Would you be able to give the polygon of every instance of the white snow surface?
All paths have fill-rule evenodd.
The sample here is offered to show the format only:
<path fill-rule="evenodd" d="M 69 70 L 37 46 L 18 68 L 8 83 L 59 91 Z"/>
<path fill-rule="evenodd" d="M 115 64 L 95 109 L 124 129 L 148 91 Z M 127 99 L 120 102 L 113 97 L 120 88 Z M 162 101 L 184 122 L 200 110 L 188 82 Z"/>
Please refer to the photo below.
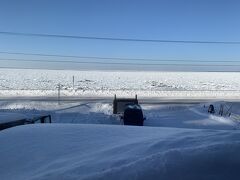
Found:
<path fill-rule="evenodd" d="M 221 130 L 236 129 L 240 129 L 240 103 L 236 102 L 232 103 L 222 101 L 224 102 L 212 102 L 197 104 L 141 104 L 146 119 L 143 126 L 164 127 L 169 127 L 201 129 L 217 129 Z M 10 121 L 14 119 L 31 118 L 43 115 L 51 115 L 53 123 L 62 123 L 85 124 L 110 124 L 121 125 L 122 123 L 118 116 L 112 114 L 113 109 L 112 104 L 113 103 L 100 101 L 98 102 L 62 102 L 60 103 L 52 101 L 38 101 L 21 100 L 17 101 L 0 101 L 0 122 L 6 121 Z M 226 115 L 222 117 L 218 115 L 220 104 L 232 106 L 231 110 L 232 114 L 230 117 Z M 214 104 L 216 112 L 215 116 L 207 112 L 209 104 Z M 224 111 L 227 111 L 226 107 Z"/>
<path fill-rule="evenodd" d="M 227 179 L 238 179 L 240 162 L 240 141 L 239 120 L 236 115 L 240 113 L 240 104 L 235 102 L 232 111 L 236 116 L 221 117 L 217 114 L 211 115 L 207 113 L 207 106 L 210 104 L 184 105 L 175 104 L 155 105 L 148 104 L 142 105 L 146 119 L 143 127 L 123 126 L 118 117 L 112 115 L 112 106 L 108 103 L 64 103 L 59 105 L 53 102 L 28 101 L 8 102 L 0 102 L 1 113 L 6 117 L 11 113 L 23 115 L 30 118 L 39 115 L 52 114 L 54 124 L 37 124 L 20 126 L 0 131 L 0 180 L 7 180 L 44 180 L 49 179 L 53 180 L 98 179 L 167 179 L 181 179 L 185 180 L 196 179 L 216 180 Z M 210 102 L 215 105 L 217 111 L 220 104 L 233 104 L 225 102 Z"/>
<path fill-rule="evenodd" d="M 60 82 L 61 86 L 61 96 L 64 97 L 111 97 L 115 94 L 122 96 L 133 96 L 137 94 L 141 97 L 164 97 L 173 98 L 180 97 L 189 98 L 193 97 L 200 98 L 212 98 L 216 97 L 229 98 L 240 98 L 240 73 L 236 72 L 149 72 L 135 72 L 113 71 L 84 71 L 62 70 L 35 70 L 27 69 L 23 70 L 19 69 L 2 69 L 0 72 L 0 96 L 5 97 L 20 96 L 31 96 L 44 97 L 46 96 L 57 97 L 57 87 Z M 75 83 L 73 88 L 73 77 L 74 75 Z"/>
<path fill-rule="evenodd" d="M 141 104 L 146 120 L 143 127 L 123 126 L 119 117 L 112 114 L 112 104 L 109 99 L 96 101 L 83 100 L 78 102 L 47 100 L 47 97 L 57 97 L 57 84 L 61 82 L 61 97 L 111 97 L 115 94 L 126 97 L 131 97 L 137 94 L 140 99 L 145 97 L 150 99 L 155 97 L 178 98 L 207 98 L 240 99 L 240 73 L 160 72 L 128 72 L 76 71 L 30 70 L 10 70 L 2 69 L 0 73 L 0 96 L 4 98 L 0 102 L 0 123 L 25 118 L 31 118 L 42 115 L 51 115 L 53 124 L 41 124 L 25 125 L 7 129 L 0 131 L 0 180 L 44 180 L 107 179 L 160 179 L 173 180 L 178 179 L 186 180 L 199 179 L 212 180 L 239 179 L 240 155 L 240 102 L 232 102 L 220 101 L 197 104 L 153 104 L 149 103 Z M 21 97 L 39 96 L 39 100 L 13 100 L 14 96 Z M 207 109 L 210 104 L 214 104 L 216 114 L 208 114 Z M 218 114 L 221 104 L 224 104 L 224 117 Z M 75 87 L 72 86 L 72 76 L 75 76 Z M 227 110 L 231 106 L 231 115 Z M 40 102 L 41 97 L 46 98 Z"/>
<path fill-rule="evenodd" d="M 204 179 L 208 180 L 235 179 L 239 179 L 240 153 L 240 131 L 214 130 L 196 130 L 176 128 L 133 127 L 129 126 L 103 125 L 49 124 L 51 125 L 43 125 L 26 125 L 8 129 L 0 132 L 0 156 L 1 160 L 0 167 L 0 180 L 17 180 L 49 179 L 53 180 L 92 179 L 102 179 L 106 180 L 111 179 L 172 179 L 193 180 Z"/>

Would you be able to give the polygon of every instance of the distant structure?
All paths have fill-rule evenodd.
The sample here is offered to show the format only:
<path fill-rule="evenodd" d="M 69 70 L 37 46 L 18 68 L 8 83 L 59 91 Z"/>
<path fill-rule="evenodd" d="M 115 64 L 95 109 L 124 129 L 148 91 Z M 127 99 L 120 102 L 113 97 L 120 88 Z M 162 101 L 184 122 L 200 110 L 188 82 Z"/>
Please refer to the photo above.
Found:
<path fill-rule="evenodd" d="M 117 94 L 115 94 L 113 102 L 113 114 L 119 114 L 124 112 L 126 105 L 133 104 L 138 104 L 137 94 L 136 96 L 135 94 L 135 98 L 117 98 L 116 95 Z"/>
<path fill-rule="evenodd" d="M 210 106 L 209 104 L 208 113 L 213 114 L 215 113 L 215 110 L 213 105 L 211 104 Z"/>

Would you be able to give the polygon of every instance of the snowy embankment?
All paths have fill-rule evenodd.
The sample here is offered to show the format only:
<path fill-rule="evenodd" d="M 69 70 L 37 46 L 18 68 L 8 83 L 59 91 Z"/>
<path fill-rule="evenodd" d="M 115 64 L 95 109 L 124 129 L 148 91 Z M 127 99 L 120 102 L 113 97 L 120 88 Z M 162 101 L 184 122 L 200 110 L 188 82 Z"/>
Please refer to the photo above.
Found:
<path fill-rule="evenodd" d="M 111 97 L 115 94 L 126 97 L 131 97 L 137 94 L 142 98 L 158 97 L 173 98 L 211 98 L 240 99 L 240 74 L 236 72 L 135 72 L 113 71 L 84 71 L 62 70 L 36 70 L 6 69 L 2 69 L 0 73 L 0 97 L 57 97 L 58 93 L 58 85 L 60 84 L 61 89 L 60 91 L 61 97 Z"/>
<path fill-rule="evenodd" d="M 4 112 L 5 113 L 1 113 L 0 116 L 0 123 L 4 123 L 14 121 L 24 119 L 28 117 L 22 113 Z"/>
<path fill-rule="evenodd" d="M 239 179 L 240 153 L 240 131 L 214 130 L 198 130 L 171 128 L 132 127 L 111 125 L 87 125 L 53 124 L 51 125 L 31 125 L 21 126 L 5 130 L 0 133 L 1 150 L 0 157 L 1 161 L 0 166 L 0 180 L 52 179 L 50 180 L 70 179 L 169 179 L 196 179 L 207 179 L 211 180 L 232 179 Z"/>

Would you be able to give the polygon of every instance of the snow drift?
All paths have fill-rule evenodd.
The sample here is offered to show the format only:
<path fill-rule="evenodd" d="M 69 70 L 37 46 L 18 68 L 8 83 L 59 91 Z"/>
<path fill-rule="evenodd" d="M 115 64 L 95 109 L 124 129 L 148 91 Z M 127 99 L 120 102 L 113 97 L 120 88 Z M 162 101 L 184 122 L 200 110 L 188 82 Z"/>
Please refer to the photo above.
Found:
<path fill-rule="evenodd" d="M 60 124 L 40 125 L 29 125 L 21 126 L 5 130 L 0 132 L 0 180 L 6 180 L 17 179 L 21 180 L 32 179 L 54 179 L 58 180 L 65 179 L 168 179 L 212 179 L 235 179 L 239 178 L 240 156 L 240 132 L 235 130 L 209 130 L 151 127 L 137 127 L 110 125 L 88 125 L 66 124 Z"/>

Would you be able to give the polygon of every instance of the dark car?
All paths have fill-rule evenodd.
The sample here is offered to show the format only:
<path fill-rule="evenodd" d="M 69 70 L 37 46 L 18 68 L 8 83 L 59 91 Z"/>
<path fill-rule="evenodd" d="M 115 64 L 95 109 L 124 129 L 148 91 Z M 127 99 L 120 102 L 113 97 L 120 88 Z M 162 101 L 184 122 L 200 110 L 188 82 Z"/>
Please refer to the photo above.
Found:
<path fill-rule="evenodd" d="M 136 104 L 130 104 L 132 105 L 127 105 L 124 111 L 123 115 L 122 119 L 123 118 L 124 125 L 130 125 L 143 126 L 143 123 L 145 119 L 143 115 L 142 109 L 140 105 Z"/>

